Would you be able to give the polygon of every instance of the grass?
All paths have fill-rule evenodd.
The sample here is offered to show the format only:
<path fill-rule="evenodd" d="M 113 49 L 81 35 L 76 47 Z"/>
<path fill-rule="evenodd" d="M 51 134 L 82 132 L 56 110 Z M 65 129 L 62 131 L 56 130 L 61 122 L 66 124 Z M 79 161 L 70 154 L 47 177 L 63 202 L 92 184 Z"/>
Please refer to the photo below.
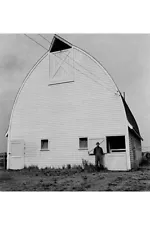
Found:
<path fill-rule="evenodd" d="M 122 172 L 108 171 L 104 169 L 100 171 L 96 171 L 94 166 L 87 162 L 88 161 L 83 161 L 81 166 L 74 166 L 68 165 L 58 169 L 50 168 L 39 169 L 39 168 L 35 166 L 31 166 L 22 170 L 14 171 L 10 170 L 6 171 L 0 171 L 0 191 L 150 191 L 150 163 L 146 162 L 146 163 L 142 162 L 141 167 L 137 170 Z"/>

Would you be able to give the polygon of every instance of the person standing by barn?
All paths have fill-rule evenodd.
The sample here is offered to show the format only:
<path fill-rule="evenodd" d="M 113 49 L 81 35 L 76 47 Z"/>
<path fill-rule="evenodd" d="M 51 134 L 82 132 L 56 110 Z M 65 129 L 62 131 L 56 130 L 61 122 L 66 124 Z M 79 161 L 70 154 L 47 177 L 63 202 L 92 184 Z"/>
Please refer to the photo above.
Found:
<path fill-rule="evenodd" d="M 103 154 L 104 156 L 103 149 L 100 147 L 100 143 L 98 141 L 96 144 L 96 147 L 94 148 L 95 162 L 96 169 L 98 169 L 98 167 L 101 168 L 103 168 Z"/>

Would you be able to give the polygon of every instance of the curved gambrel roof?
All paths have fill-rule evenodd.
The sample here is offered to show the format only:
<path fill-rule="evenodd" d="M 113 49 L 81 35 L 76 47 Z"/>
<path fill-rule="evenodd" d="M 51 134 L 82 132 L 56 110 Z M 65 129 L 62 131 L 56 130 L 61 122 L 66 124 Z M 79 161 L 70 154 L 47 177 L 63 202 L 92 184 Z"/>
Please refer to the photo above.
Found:
<path fill-rule="evenodd" d="M 137 136 L 142 140 L 144 139 L 141 137 L 138 125 L 131 111 L 124 98 L 119 90 L 118 86 L 117 85 L 114 80 L 104 67 L 105 66 L 102 66 L 100 62 L 84 50 L 81 49 L 75 46 L 74 46 L 70 43 L 57 35 L 55 35 L 53 39 L 52 46 L 51 44 L 50 52 L 54 52 L 51 50 L 54 50 L 53 45 L 54 42 L 54 47 L 57 42 L 59 46 L 60 44 L 60 42 L 65 43 L 65 45 L 66 49 L 71 47 L 72 46 L 81 51 L 85 54 L 87 55 L 93 60 L 97 63 L 98 63 L 101 68 L 102 68 L 105 73 L 106 74 L 110 77 L 115 86 L 117 91 L 120 95 L 122 100 L 126 115 L 126 117 L 128 121 L 131 126 L 131 127 Z"/>
<path fill-rule="evenodd" d="M 92 59 L 95 63 L 99 65 L 104 72 L 106 74 L 107 74 L 112 81 L 116 89 L 116 91 L 121 97 L 123 104 L 126 116 L 128 121 L 136 135 L 142 140 L 143 140 L 140 134 L 140 132 L 136 121 L 130 109 L 122 95 L 117 85 L 114 80 L 104 67 L 102 66 L 100 62 L 84 50 L 73 45 L 61 37 L 55 34 L 52 41 L 49 49 L 36 63 L 31 69 L 25 78 L 22 85 L 19 90 L 16 96 L 12 110 L 11 116 L 10 119 L 9 128 L 7 129 L 9 130 L 11 124 L 11 120 L 14 109 L 16 103 L 20 93 L 27 80 L 35 69 L 43 59 L 47 56 L 48 52 L 53 52 L 60 51 L 74 47 L 76 49 L 77 49 Z M 9 135 L 8 134 L 8 131 L 7 132 L 5 136 Z"/>
<path fill-rule="evenodd" d="M 138 125 L 130 109 L 122 95 L 121 96 L 122 100 L 126 114 L 127 119 L 130 124 L 131 124 L 132 128 L 138 137 L 142 140 L 144 139 L 141 137 Z"/>
<path fill-rule="evenodd" d="M 11 126 L 11 122 L 14 109 L 18 99 L 19 95 L 25 84 L 28 79 L 32 73 L 36 68 L 44 59 L 48 54 L 49 50 L 45 52 L 37 61 L 30 70 L 27 74 L 23 81 L 21 86 L 18 91 L 14 100 L 14 102 L 12 107 L 11 116 L 10 114 L 10 119 L 7 131 L 6 132 L 5 137 L 9 136 L 8 135 L 8 132 Z"/>

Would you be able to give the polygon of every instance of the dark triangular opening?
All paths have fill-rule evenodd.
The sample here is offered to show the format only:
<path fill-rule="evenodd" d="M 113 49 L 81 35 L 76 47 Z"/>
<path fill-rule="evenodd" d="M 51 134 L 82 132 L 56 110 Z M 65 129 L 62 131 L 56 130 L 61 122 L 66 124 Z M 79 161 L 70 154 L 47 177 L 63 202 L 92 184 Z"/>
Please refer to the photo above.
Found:
<path fill-rule="evenodd" d="M 63 50 L 68 49 L 72 47 L 69 43 L 67 43 L 64 41 L 56 37 L 55 36 L 51 47 L 50 52 L 62 51 Z"/>

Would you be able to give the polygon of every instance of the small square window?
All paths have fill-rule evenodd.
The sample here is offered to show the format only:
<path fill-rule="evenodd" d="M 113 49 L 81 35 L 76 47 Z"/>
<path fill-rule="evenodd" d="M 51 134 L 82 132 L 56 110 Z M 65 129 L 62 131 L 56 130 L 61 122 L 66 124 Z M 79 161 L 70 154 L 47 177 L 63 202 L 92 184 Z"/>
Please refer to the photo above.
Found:
<path fill-rule="evenodd" d="M 42 140 L 41 141 L 41 150 L 48 150 L 48 139 L 44 139 Z"/>
<path fill-rule="evenodd" d="M 84 137 L 85 138 L 79 138 L 79 149 L 88 149 L 88 138 Z"/>

